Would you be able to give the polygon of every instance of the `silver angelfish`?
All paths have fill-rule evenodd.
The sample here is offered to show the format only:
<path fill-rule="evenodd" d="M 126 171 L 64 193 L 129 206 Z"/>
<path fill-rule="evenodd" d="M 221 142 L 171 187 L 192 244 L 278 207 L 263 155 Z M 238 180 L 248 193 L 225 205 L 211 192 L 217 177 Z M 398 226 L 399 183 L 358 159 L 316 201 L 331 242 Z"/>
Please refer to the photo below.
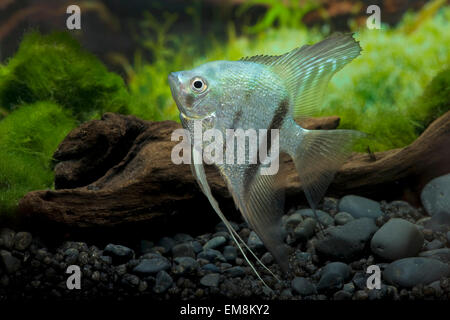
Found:
<path fill-rule="evenodd" d="M 226 129 L 256 129 L 279 130 L 279 153 L 289 155 L 294 161 L 306 198 L 314 212 L 335 174 L 351 152 L 354 141 L 361 136 L 360 132 L 349 130 L 306 130 L 295 122 L 311 115 L 318 109 L 328 82 L 335 73 L 360 54 L 361 48 L 351 34 L 335 34 L 314 45 L 306 45 L 279 56 L 262 55 L 243 58 L 238 61 L 217 61 L 206 63 L 192 70 L 170 73 L 169 79 L 172 95 L 179 109 L 182 125 L 193 137 L 195 120 L 202 120 L 203 131 L 213 128 L 226 135 Z M 263 163 L 252 164 L 246 157 L 244 164 L 215 164 L 225 181 L 236 205 L 249 225 L 256 233 L 284 271 L 289 269 L 288 256 L 284 244 L 284 235 L 281 220 L 283 214 L 284 198 L 283 188 L 285 179 L 282 168 L 276 175 L 262 175 Z M 203 168 L 201 149 L 193 143 L 191 151 L 193 159 L 192 172 L 216 212 L 225 224 L 241 252 L 258 277 L 263 281 L 253 265 L 248 259 L 243 249 L 247 249 L 263 267 L 267 269 L 230 225 L 212 194 Z M 272 148 L 270 138 L 266 149 Z M 258 144 L 267 142 L 265 136 Z"/>

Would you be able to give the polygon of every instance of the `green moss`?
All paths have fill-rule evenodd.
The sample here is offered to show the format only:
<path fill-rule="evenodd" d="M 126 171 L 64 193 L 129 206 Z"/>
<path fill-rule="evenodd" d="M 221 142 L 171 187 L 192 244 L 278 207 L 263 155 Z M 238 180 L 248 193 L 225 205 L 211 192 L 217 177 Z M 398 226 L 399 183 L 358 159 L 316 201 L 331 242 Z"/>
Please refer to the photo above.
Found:
<path fill-rule="evenodd" d="M 61 107 L 51 102 L 39 102 L 39 103 L 22 106 L 0 122 L 0 215 L 12 214 L 16 208 L 18 200 L 26 193 L 33 190 L 51 188 L 53 183 L 53 172 L 51 168 L 51 158 L 58 145 L 72 128 L 76 127 L 76 121 Z"/>
<path fill-rule="evenodd" d="M 52 101 L 71 111 L 80 120 L 85 120 L 107 111 L 126 112 L 129 98 L 127 90 L 121 77 L 108 71 L 102 63 L 93 55 L 84 51 L 75 39 L 66 33 L 55 33 L 44 36 L 36 32 L 26 34 L 17 52 L 0 74 L 0 104 L 4 109 L 12 110 L 24 103 L 33 103 L 39 101 Z"/>
<path fill-rule="evenodd" d="M 416 103 L 411 106 L 408 110 L 410 116 L 414 121 L 417 126 L 416 130 L 419 134 L 436 118 L 450 110 L 450 68 L 447 68 L 434 77 L 433 79 L 425 89 L 423 94 Z"/>

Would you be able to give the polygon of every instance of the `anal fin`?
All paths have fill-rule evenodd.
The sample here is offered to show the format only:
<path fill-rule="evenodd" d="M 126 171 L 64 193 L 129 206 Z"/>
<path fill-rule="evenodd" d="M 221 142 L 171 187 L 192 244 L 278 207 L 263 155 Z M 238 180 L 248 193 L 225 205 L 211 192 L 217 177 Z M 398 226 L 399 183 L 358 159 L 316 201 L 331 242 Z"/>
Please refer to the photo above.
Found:
<path fill-rule="evenodd" d="M 302 130 L 302 139 L 299 139 L 299 143 L 295 148 L 292 154 L 295 165 L 299 175 L 301 185 L 310 206 L 315 211 L 319 202 L 322 198 L 337 172 L 351 153 L 356 140 L 365 136 L 365 134 L 357 131 L 349 130 Z"/>

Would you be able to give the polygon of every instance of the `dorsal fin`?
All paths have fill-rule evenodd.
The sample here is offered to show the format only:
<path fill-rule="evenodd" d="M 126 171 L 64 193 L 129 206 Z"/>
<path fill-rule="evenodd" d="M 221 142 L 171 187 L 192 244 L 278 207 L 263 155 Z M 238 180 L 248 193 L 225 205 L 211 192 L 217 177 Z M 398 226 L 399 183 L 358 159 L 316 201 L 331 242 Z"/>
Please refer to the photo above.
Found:
<path fill-rule="evenodd" d="M 319 109 L 326 86 L 333 75 L 349 62 L 360 54 L 361 49 L 358 42 L 353 38 L 352 34 L 335 34 L 314 45 L 306 45 L 279 56 L 272 56 L 262 55 L 251 57 L 246 57 L 240 60 L 268 65 L 275 72 L 284 80 L 293 102 L 293 116 L 296 120 L 308 117 L 312 115 Z"/>

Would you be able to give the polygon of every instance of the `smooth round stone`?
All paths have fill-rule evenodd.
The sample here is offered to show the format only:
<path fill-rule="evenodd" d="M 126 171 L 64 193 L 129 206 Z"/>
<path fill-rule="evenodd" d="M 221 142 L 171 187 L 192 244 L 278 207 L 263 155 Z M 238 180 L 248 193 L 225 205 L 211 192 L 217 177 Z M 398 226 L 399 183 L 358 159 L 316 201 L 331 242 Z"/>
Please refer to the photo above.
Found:
<path fill-rule="evenodd" d="M 169 269 L 171 266 L 170 262 L 164 257 L 162 256 L 158 256 L 160 257 L 156 257 L 149 259 L 145 259 L 140 262 L 135 268 L 134 266 L 133 272 L 138 274 L 147 275 L 156 273 L 160 271 Z"/>
<path fill-rule="evenodd" d="M 220 275 L 216 273 L 211 273 L 204 276 L 200 279 L 200 282 L 203 286 L 208 287 L 217 287 L 219 284 L 220 279 Z"/>
<path fill-rule="evenodd" d="M 260 250 L 265 248 L 263 243 L 257 234 L 253 231 L 252 231 L 249 236 L 247 243 L 248 246 L 253 250 Z"/>
<path fill-rule="evenodd" d="M 355 291 L 355 285 L 351 282 L 344 284 L 343 289 L 341 289 L 351 294 L 353 294 Z"/>
<path fill-rule="evenodd" d="M 15 235 L 14 244 L 14 248 L 17 250 L 22 251 L 27 249 L 31 243 L 32 241 L 32 235 L 28 232 L 19 232 Z"/>
<path fill-rule="evenodd" d="M 433 214 L 433 215 L 430 219 L 430 220 L 425 223 L 424 227 L 430 229 L 434 231 L 444 232 L 447 231 L 450 226 L 450 214 L 446 212 L 442 211 Z"/>
<path fill-rule="evenodd" d="M 218 236 L 209 240 L 203 247 L 205 249 L 215 249 L 225 244 L 227 240 L 226 239 L 224 236 Z"/>
<path fill-rule="evenodd" d="M 173 279 L 172 278 L 167 272 L 162 270 L 157 273 L 155 281 L 155 286 L 154 284 L 153 291 L 156 293 L 162 293 L 164 292 L 171 287 L 173 283 Z"/>
<path fill-rule="evenodd" d="M 432 250 L 439 249 L 444 247 L 444 244 L 440 241 L 437 238 L 426 244 L 426 250 Z"/>
<path fill-rule="evenodd" d="M 272 264 L 274 261 L 274 259 L 271 253 L 270 252 L 266 252 L 261 258 L 261 262 L 265 264 L 266 266 Z"/>
<path fill-rule="evenodd" d="M 235 266 L 225 270 L 223 273 L 225 275 L 232 277 L 243 277 L 245 274 L 245 272 L 243 268 L 239 266 Z"/>
<path fill-rule="evenodd" d="M 334 224 L 334 220 L 332 216 L 327 213 L 321 210 L 315 210 L 318 217 L 318 218 L 322 224 L 326 226 L 330 226 Z M 316 215 L 315 217 L 314 212 L 312 209 L 302 209 L 297 211 L 297 213 L 301 214 L 302 217 L 307 217 L 311 218 L 316 219 Z"/>
<path fill-rule="evenodd" d="M 292 280 L 291 285 L 292 289 L 299 294 L 303 296 L 307 296 L 309 295 L 316 294 L 316 288 L 314 284 L 312 283 L 310 279 L 302 277 L 296 277 Z"/>
<path fill-rule="evenodd" d="M 0 250 L 0 264 L 8 274 L 11 274 L 19 270 L 21 263 L 19 259 L 15 257 L 9 252 L 5 250 Z"/>
<path fill-rule="evenodd" d="M 343 288 L 344 283 L 344 279 L 341 274 L 337 273 L 326 273 L 321 277 L 317 286 L 317 291 L 323 293 L 328 292 L 328 293 L 337 291 Z"/>
<path fill-rule="evenodd" d="M 396 260 L 417 255 L 423 245 L 424 239 L 423 235 L 415 225 L 405 219 L 393 218 L 383 225 L 374 235 L 371 241 L 371 246 L 372 252 L 381 257 L 388 260 Z"/>
<path fill-rule="evenodd" d="M 195 254 L 197 254 L 203 250 L 203 247 L 199 241 L 192 241 L 191 244 Z"/>
<path fill-rule="evenodd" d="M 225 246 L 223 251 L 223 255 L 226 260 L 226 261 L 230 262 L 234 262 L 236 260 L 237 254 L 237 249 L 233 246 Z"/>
<path fill-rule="evenodd" d="M 369 218 L 362 218 L 360 219 L 356 219 L 342 226 L 330 227 L 325 230 L 325 238 L 318 241 L 316 245 L 316 250 L 319 255 L 331 260 L 339 260 L 348 261 L 356 258 L 363 253 L 367 243 L 378 229 L 373 219 Z"/>
<path fill-rule="evenodd" d="M 173 258 L 184 257 L 196 258 L 195 257 L 195 253 L 191 242 L 186 242 L 188 243 L 181 243 L 176 245 L 172 247 L 172 254 Z"/>
<path fill-rule="evenodd" d="M 126 262 L 133 258 L 135 252 L 131 249 L 121 245 L 108 244 L 105 248 L 103 254 L 107 256 L 111 256 L 114 264 L 121 264 Z"/>
<path fill-rule="evenodd" d="M 307 252 L 296 252 L 296 260 L 301 261 L 299 262 L 305 263 L 309 261 L 311 261 L 312 258 L 311 253 Z"/>
<path fill-rule="evenodd" d="M 335 273 L 340 275 L 343 279 L 345 281 L 349 279 L 350 279 L 351 273 L 351 268 L 346 264 L 342 262 L 331 262 L 326 265 L 326 266 L 322 268 L 321 273 L 321 277 L 325 276 L 327 274 Z"/>
<path fill-rule="evenodd" d="M 438 248 L 440 249 L 436 249 L 428 251 L 421 252 L 419 255 L 420 257 L 424 257 L 436 259 L 442 262 L 446 263 L 450 263 L 450 248 Z"/>
<path fill-rule="evenodd" d="M 194 258 L 190 257 L 179 257 L 174 259 L 175 265 L 173 271 L 176 274 L 185 274 L 190 273 L 198 269 L 199 268 L 199 264 Z"/>
<path fill-rule="evenodd" d="M 293 231 L 296 227 L 303 219 L 302 215 L 300 213 L 296 212 L 287 217 L 285 220 L 284 225 L 286 230 L 289 231 Z"/>
<path fill-rule="evenodd" d="M 419 284 L 423 284 L 426 285 L 442 278 L 450 276 L 450 266 L 436 259 L 420 257 L 413 257 L 411 258 L 406 258 L 399 260 L 393 262 L 387 266 L 383 273 L 383 277 L 387 282 L 400 287 L 409 288 L 413 287 Z"/>
<path fill-rule="evenodd" d="M 171 251 L 173 246 L 176 244 L 175 240 L 169 237 L 163 237 L 157 242 L 157 246 L 160 247 L 164 248 L 164 249 L 166 253 Z"/>
<path fill-rule="evenodd" d="M 362 290 L 367 287 L 367 279 L 368 279 L 370 275 L 364 272 L 357 272 L 353 277 L 352 281 L 355 287 L 358 289 Z"/>
<path fill-rule="evenodd" d="M 209 263 L 203 266 L 202 267 L 203 270 L 206 271 L 216 273 L 220 273 L 220 270 L 215 264 Z"/>
<path fill-rule="evenodd" d="M 316 223 L 315 219 L 311 218 L 308 217 L 299 224 L 294 230 L 294 235 L 296 239 L 301 241 L 305 241 L 312 237 L 314 234 Z"/>
<path fill-rule="evenodd" d="M 6 228 L 2 228 L 0 231 L 0 238 L 2 241 L 2 245 L 7 249 L 12 249 L 14 245 L 15 232 L 13 230 Z"/>
<path fill-rule="evenodd" d="M 373 200 L 367 198 L 354 195 L 347 195 L 342 198 L 339 202 L 338 206 L 340 211 L 346 212 L 352 215 L 356 219 L 365 217 L 375 219 L 382 215 L 381 207 L 379 203 Z"/>
<path fill-rule="evenodd" d="M 212 249 L 205 249 L 201 251 L 197 256 L 198 259 L 203 259 L 213 263 L 217 261 L 223 262 L 227 262 L 225 258 L 220 251 Z"/>
<path fill-rule="evenodd" d="M 348 292 L 343 290 L 339 290 L 333 295 L 333 299 L 336 300 L 340 301 L 347 300 L 351 300 L 352 296 L 352 294 Z"/>
<path fill-rule="evenodd" d="M 421 193 L 421 201 L 424 207 L 428 214 L 432 216 L 438 213 L 444 213 L 450 216 L 450 173 L 445 175 L 438 177 L 430 181 L 423 189 Z"/>
<path fill-rule="evenodd" d="M 336 225 L 343 225 L 355 219 L 354 218 L 351 214 L 350 214 L 346 212 L 340 212 L 335 215 L 334 220 Z"/>

